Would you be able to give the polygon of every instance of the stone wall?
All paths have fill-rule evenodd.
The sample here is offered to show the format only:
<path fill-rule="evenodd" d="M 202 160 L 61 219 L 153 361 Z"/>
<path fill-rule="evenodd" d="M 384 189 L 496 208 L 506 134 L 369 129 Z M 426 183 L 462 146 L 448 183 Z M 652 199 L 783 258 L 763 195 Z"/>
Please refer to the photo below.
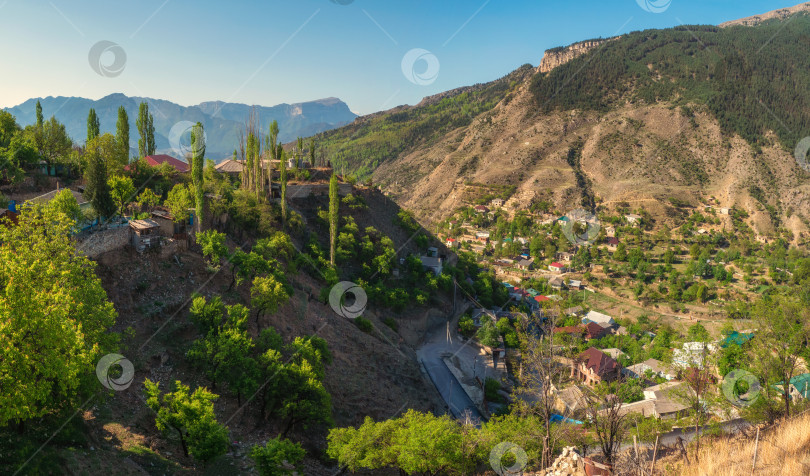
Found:
<path fill-rule="evenodd" d="M 96 259 L 101 255 L 107 252 L 125 247 L 130 241 L 130 226 L 123 226 L 116 228 L 108 229 L 79 235 L 75 238 L 76 248 L 92 259 Z"/>

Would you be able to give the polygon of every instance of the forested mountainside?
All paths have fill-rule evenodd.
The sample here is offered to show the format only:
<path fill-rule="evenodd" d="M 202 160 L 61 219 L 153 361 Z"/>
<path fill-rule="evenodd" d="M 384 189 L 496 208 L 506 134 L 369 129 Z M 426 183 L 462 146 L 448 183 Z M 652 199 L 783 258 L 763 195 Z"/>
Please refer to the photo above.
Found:
<path fill-rule="evenodd" d="M 696 205 L 714 196 L 724 205 L 745 208 L 757 233 L 768 234 L 785 225 L 794 232 L 806 230 L 810 205 L 808 176 L 793 156 L 799 140 L 806 136 L 810 113 L 810 74 L 804 49 L 810 36 L 810 15 L 799 13 L 785 19 L 771 19 L 750 27 L 681 26 L 673 29 L 637 31 L 604 43 L 544 74 L 526 65 L 498 81 L 449 93 L 440 99 L 357 119 L 353 124 L 319 135 L 334 162 L 362 178 L 371 178 L 405 206 L 414 209 L 427 222 L 441 219 L 460 206 L 471 204 L 469 187 L 481 184 L 513 190 L 505 197 L 515 209 L 543 200 L 552 200 L 560 209 L 580 207 L 583 198 L 608 207 L 616 203 L 645 204 L 656 217 L 665 219 L 672 214 L 672 199 Z M 582 197 L 580 184 L 590 183 L 589 198 Z M 581 157 L 573 166 L 568 159 L 572 154 Z"/>

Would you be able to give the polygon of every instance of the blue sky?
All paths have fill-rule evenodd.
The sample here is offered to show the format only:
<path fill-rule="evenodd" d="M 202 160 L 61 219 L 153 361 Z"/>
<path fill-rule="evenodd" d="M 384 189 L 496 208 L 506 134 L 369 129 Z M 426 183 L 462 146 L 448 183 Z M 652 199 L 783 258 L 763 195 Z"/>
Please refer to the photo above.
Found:
<path fill-rule="evenodd" d="M 666 7 L 662 13 L 648 13 L 639 4 L 646 0 L 595 0 L 565 1 L 517 0 L 290 0 L 235 1 L 141 0 L 137 2 L 86 0 L 0 0 L 0 107 L 14 106 L 33 96 L 77 96 L 96 98 L 115 92 L 170 100 L 188 106 L 213 99 L 269 106 L 334 96 L 345 100 L 353 111 L 364 114 L 400 105 L 417 103 L 422 97 L 461 86 L 493 80 L 528 62 L 537 66 L 545 49 L 590 38 L 611 36 L 635 30 L 690 24 L 712 24 L 794 5 L 799 0 L 781 1 L 730 0 L 647 0 L 650 5 Z M 121 73 L 97 74 L 89 59 L 92 46 L 103 40 L 121 45 L 101 55 L 101 66 L 114 63 L 116 51 L 126 53 L 126 62 Z M 403 73 L 403 58 L 413 49 L 427 50 L 409 56 L 420 59 Z"/>

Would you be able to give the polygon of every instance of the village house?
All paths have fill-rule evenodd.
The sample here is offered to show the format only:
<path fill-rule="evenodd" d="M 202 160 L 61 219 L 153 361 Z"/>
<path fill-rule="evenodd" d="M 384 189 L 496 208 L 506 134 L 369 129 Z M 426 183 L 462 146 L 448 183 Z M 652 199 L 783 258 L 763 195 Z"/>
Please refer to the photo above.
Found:
<path fill-rule="evenodd" d="M 445 244 L 449 249 L 454 249 L 458 247 L 458 241 L 454 238 L 448 238 L 445 240 Z"/>
<path fill-rule="evenodd" d="M 553 389 L 555 393 L 555 398 L 554 407 L 558 414 L 562 415 L 566 415 L 570 417 L 583 417 L 588 407 L 587 400 L 582 390 L 577 385 L 572 385 L 562 390 Z"/>
<path fill-rule="evenodd" d="M 804 374 L 798 375 L 790 379 L 790 383 L 788 392 L 790 397 L 793 401 L 800 399 L 806 399 L 810 398 L 810 373 L 806 373 Z M 780 394 L 784 394 L 784 381 L 781 381 L 773 386 Z"/>
<path fill-rule="evenodd" d="M 667 380 L 673 380 L 675 377 L 673 373 L 660 361 L 651 358 L 643 362 L 626 367 L 622 369 L 622 374 L 629 378 L 647 378 L 648 375 L 661 377 Z"/>
<path fill-rule="evenodd" d="M 489 241 L 490 237 L 490 232 L 488 231 L 478 231 L 480 232 L 476 232 L 475 239 L 479 242 L 486 243 Z"/>
<path fill-rule="evenodd" d="M 572 259 L 574 256 L 574 254 L 569 252 L 557 252 L 555 255 L 555 259 L 556 259 L 565 263 L 570 263 Z"/>
<path fill-rule="evenodd" d="M 533 267 L 534 260 L 532 259 L 527 259 L 523 258 L 517 261 L 517 265 L 520 270 L 527 271 L 531 270 Z"/>
<path fill-rule="evenodd" d="M 574 290 L 580 290 L 584 289 L 584 287 L 581 281 L 579 280 L 569 280 L 568 284 L 568 288 Z"/>
<path fill-rule="evenodd" d="M 158 167 L 164 163 L 167 163 L 173 167 L 178 173 L 185 173 L 189 171 L 189 166 L 186 162 L 165 154 L 158 155 L 144 156 L 144 161 L 149 165 L 153 167 Z M 124 170 L 129 170 L 127 165 Z"/>
<path fill-rule="evenodd" d="M 504 201 L 500 198 L 496 198 L 492 200 L 490 204 L 493 208 L 499 208 L 503 207 L 504 203 Z"/>
<path fill-rule="evenodd" d="M 649 399 L 627 404 L 622 404 L 618 411 L 620 416 L 635 413 L 639 414 L 644 417 L 654 417 L 658 419 L 669 420 L 675 420 L 682 417 L 687 413 L 688 407 L 680 402 L 667 398 L 662 398 L 658 399 Z"/>
<path fill-rule="evenodd" d="M 421 262 L 424 268 L 433 272 L 438 277 L 442 272 L 443 267 L 441 258 L 436 256 L 420 256 Z"/>
<path fill-rule="evenodd" d="M 616 230 L 614 226 L 610 225 L 606 227 L 605 228 L 605 233 L 606 237 L 611 238 L 615 237 L 616 235 Z"/>
<path fill-rule="evenodd" d="M 552 262 L 548 267 L 551 272 L 558 273 L 562 273 L 566 272 L 566 269 L 564 265 L 558 262 Z"/>
<path fill-rule="evenodd" d="M 564 285 L 564 281 L 561 277 L 557 276 L 556 276 L 549 279 L 548 283 L 553 289 L 560 290 L 562 289 Z"/>
<path fill-rule="evenodd" d="M 640 222 L 642 218 L 640 215 L 634 214 L 629 214 L 625 215 L 625 217 L 626 221 L 627 219 L 628 224 L 633 225 L 640 223 Z"/>
<path fill-rule="evenodd" d="M 591 310 L 583 317 L 582 322 L 584 324 L 588 324 L 589 322 L 593 322 L 604 328 L 608 328 L 613 326 L 616 324 L 612 317 L 608 315 Z"/>
<path fill-rule="evenodd" d="M 573 361 L 571 367 L 571 378 L 581 382 L 589 386 L 594 386 L 602 382 L 610 382 L 619 378 L 620 372 L 620 366 L 617 361 L 601 351 L 592 347 L 578 355 Z"/>
<path fill-rule="evenodd" d="M 486 206 L 480 205 L 478 205 L 474 207 L 475 212 L 481 214 L 487 213 L 490 211 L 489 210 Z"/>
<path fill-rule="evenodd" d="M 242 162 L 235 160 L 231 159 L 227 159 L 214 166 L 216 167 L 214 168 L 221 173 L 226 174 L 233 177 L 239 177 L 242 172 L 243 168 Z"/>
<path fill-rule="evenodd" d="M 683 344 L 682 348 L 673 350 L 673 365 L 683 368 L 692 367 L 702 368 L 705 356 L 712 354 L 717 350 L 717 346 L 711 343 L 705 344 L 702 342 L 688 342 Z"/>
<path fill-rule="evenodd" d="M 607 249 L 611 252 L 615 252 L 620 242 L 618 238 L 614 237 L 610 237 L 606 239 Z"/>
<path fill-rule="evenodd" d="M 612 358 L 618 361 L 619 357 L 626 357 L 626 354 L 624 352 L 617 348 L 605 348 L 607 349 L 602 349 L 602 352 L 606 353 L 608 355 Z M 624 374 L 624 372 L 621 373 Z"/>

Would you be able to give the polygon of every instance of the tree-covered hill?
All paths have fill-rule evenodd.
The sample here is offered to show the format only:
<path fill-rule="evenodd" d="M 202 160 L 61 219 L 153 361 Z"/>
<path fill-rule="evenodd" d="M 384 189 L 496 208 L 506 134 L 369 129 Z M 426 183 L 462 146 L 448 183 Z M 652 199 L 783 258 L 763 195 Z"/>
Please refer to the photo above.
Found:
<path fill-rule="evenodd" d="M 754 27 L 683 26 L 664 30 L 647 30 L 628 34 L 545 74 L 535 76 L 531 86 L 540 114 L 556 109 L 577 109 L 606 111 L 625 101 L 641 104 L 648 104 L 665 101 L 686 105 L 691 103 L 706 104 L 726 132 L 738 134 L 753 144 L 765 145 L 767 131 L 774 131 L 786 148 L 793 150 L 800 139 L 807 135 L 807 125 L 810 120 L 810 58 L 806 53 L 810 40 L 810 15 L 799 13 L 786 20 L 770 20 Z"/>

